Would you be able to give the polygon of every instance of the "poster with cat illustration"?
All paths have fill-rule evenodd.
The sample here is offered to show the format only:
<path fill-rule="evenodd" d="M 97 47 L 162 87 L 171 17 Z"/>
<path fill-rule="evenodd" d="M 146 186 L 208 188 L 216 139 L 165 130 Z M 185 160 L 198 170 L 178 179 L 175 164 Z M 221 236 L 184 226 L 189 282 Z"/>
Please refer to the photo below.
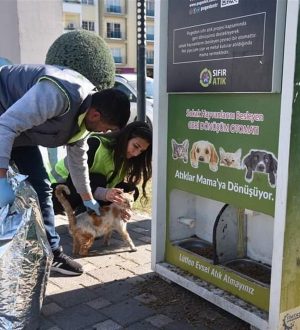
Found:
<path fill-rule="evenodd" d="M 171 94 L 169 98 L 169 106 L 172 110 L 168 130 L 168 183 L 170 188 L 183 190 L 204 197 L 264 213 L 273 216 L 276 192 L 278 140 L 275 136 L 279 130 L 279 116 L 280 98 L 277 94 L 267 95 L 262 94 L 258 96 L 254 94 L 228 96 L 224 94 L 211 95 L 183 94 Z"/>

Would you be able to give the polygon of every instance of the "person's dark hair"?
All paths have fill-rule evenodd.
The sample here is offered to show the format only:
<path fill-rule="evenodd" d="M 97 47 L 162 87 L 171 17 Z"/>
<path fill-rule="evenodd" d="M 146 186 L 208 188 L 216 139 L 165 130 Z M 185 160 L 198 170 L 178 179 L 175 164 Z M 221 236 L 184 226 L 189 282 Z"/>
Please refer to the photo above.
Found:
<path fill-rule="evenodd" d="M 129 124 L 116 134 L 115 138 L 111 141 L 111 146 L 114 152 L 114 159 L 115 169 L 110 178 L 109 177 L 109 182 L 116 176 L 122 166 L 126 174 L 126 178 L 128 182 L 137 185 L 142 181 L 142 199 L 147 200 L 146 186 L 148 181 L 152 178 L 152 129 L 146 122 L 136 121 Z M 140 137 L 149 143 L 149 147 L 138 156 L 128 159 L 126 157 L 127 151 L 127 147 L 129 140 L 136 137 Z"/>
<path fill-rule="evenodd" d="M 117 125 L 121 129 L 126 125 L 129 119 L 130 115 L 130 102 L 126 94 L 119 90 L 111 88 L 112 89 L 107 89 L 100 92 L 97 92 L 92 95 L 91 107 L 95 108 L 100 114 L 101 112 L 101 117 L 106 124 Z"/>

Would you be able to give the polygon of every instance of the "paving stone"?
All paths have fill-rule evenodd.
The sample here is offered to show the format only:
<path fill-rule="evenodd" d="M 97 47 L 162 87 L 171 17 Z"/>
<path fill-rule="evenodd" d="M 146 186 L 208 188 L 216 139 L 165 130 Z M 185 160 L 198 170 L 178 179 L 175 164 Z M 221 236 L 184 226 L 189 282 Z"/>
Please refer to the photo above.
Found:
<path fill-rule="evenodd" d="M 61 287 L 55 283 L 50 280 L 52 279 L 49 279 L 46 287 L 46 296 L 61 292 Z"/>
<path fill-rule="evenodd" d="M 118 265 L 114 266 L 111 266 L 98 269 L 88 272 L 89 275 L 95 278 L 104 283 L 108 283 L 113 281 L 125 279 L 128 277 L 130 277 L 134 276 L 134 274 Z"/>
<path fill-rule="evenodd" d="M 40 321 L 39 325 L 38 330 L 51 330 L 49 329 L 56 330 L 62 330 L 62 329 L 56 326 L 49 320 L 48 320 L 42 316 L 40 316 Z"/>
<path fill-rule="evenodd" d="M 53 301 L 57 303 L 59 306 L 64 307 L 70 307 L 79 304 L 88 302 L 97 298 L 97 296 L 93 291 L 83 287 L 80 288 L 82 289 L 75 289 L 70 291 L 66 291 L 52 296 Z"/>
<path fill-rule="evenodd" d="M 151 232 L 149 229 L 141 228 L 143 227 L 132 226 L 131 228 L 130 226 L 130 230 L 135 232 L 138 233 L 142 234 L 146 236 L 147 236 L 147 234 Z"/>
<path fill-rule="evenodd" d="M 137 283 L 132 283 L 127 280 L 120 280 L 122 281 L 117 281 L 106 284 L 101 285 L 101 286 L 91 290 L 93 290 L 93 291 L 97 296 L 107 300 L 113 303 L 117 303 L 128 299 L 137 295 L 137 290 L 135 284 Z"/>
<path fill-rule="evenodd" d="M 87 273 L 92 270 L 100 268 L 98 264 L 97 266 L 97 263 L 93 263 L 89 262 L 88 263 L 84 265 L 84 272 Z"/>
<path fill-rule="evenodd" d="M 102 313 L 112 319 L 119 324 L 123 326 L 127 326 L 138 321 L 144 320 L 146 318 L 154 314 L 154 311 L 138 302 L 137 300 L 133 299 L 129 299 L 120 303 L 114 304 L 108 307 L 101 309 L 101 313 Z"/>
<path fill-rule="evenodd" d="M 170 323 L 174 321 L 173 320 L 166 316 L 162 314 L 156 314 L 158 315 L 154 315 L 146 319 L 146 321 L 150 323 L 158 328 L 161 328 Z"/>
<path fill-rule="evenodd" d="M 143 293 L 143 294 L 136 296 L 133 298 L 145 304 L 149 304 L 149 303 L 157 301 L 157 297 L 156 297 L 153 295 L 147 293 Z"/>
<path fill-rule="evenodd" d="M 145 321 L 139 321 L 141 322 L 137 322 L 126 327 L 123 329 L 130 330 L 157 330 L 158 328 L 149 323 Z M 176 330 L 186 330 L 183 328 L 179 328 Z"/>
<path fill-rule="evenodd" d="M 68 224 L 68 220 L 66 216 L 66 215 L 59 214 L 55 216 L 55 221 L 56 227 L 60 227 L 59 226 L 64 224 Z"/>
<path fill-rule="evenodd" d="M 56 225 L 56 229 L 57 233 L 60 235 L 61 238 L 63 235 L 70 235 L 69 232 L 69 225 L 68 221 L 61 221 L 61 223 L 59 224 L 56 223 L 59 221 L 55 220 Z"/>
<path fill-rule="evenodd" d="M 134 277 L 127 278 L 125 281 L 128 283 L 134 284 L 135 285 L 144 281 L 145 281 L 145 278 L 141 276 L 132 276 Z"/>
<path fill-rule="evenodd" d="M 145 243 L 147 244 L 151 244 L 151 237 L 143 235 L 143 236 L 138 239 Z"/>
<path fill-rule="evenodd" d="M 88 272 L 86 272 L 80 276 L 75 276 L 71 277 L 67 276 L 62 276 L 54 278 L 52 278 L 52 280 L 55 284 L 61 288 L 60 292 L 70 291 L 76 289 L 82 289 L 82 286 L 87 287 L 93 285 L 98 285 L 100 284 L 99 280 L 95 279 L 94 277 L 90 276 Z"/>
<path fill-rule="evenodd" d="M 138 275 L 144 275 L 149 273 L 153 273 L 152 269 L 151 268 L 151 263 L 146 263 L 148 264 L 140 265 L 139 265 L 133 268 L 131 268 L 131 271 Z"/>
<path fill-rule="evenodd" d="M 110 305 L 111 303 L 111 302 L 101 297 L 99 298 L 98 298 L 94 300 L 87 302 L 86 304 L 95 309 L 100 309 Z"/>
<path fill-rule="evenodd" d="M 43 305 L 46 305 L 52 303 L 53 301 L 51 298 L 51 296 L 46 296 L 46 294 L 43 300 Z"/>
<path fill-rule="evenodd" d="M 98 286 L 102 285 L 101 284 L 101 282 L 97 279 L 93 278 L 95 277 L 90 276 L 88 272 L 85 274 L 87 275 L 84 279 L 84 281 L 80 281 L 82 286 L 86 287 L 87 288 L 93 286 L 93 287 Z M 90 272 L 92 270 L 91 268 Z"/>
<path fill-rule="evenodd" d="M 77 330 L 82 329 L 108 319 L 104 315 L 92 308 L 88 306 L 83 304 L 84 305 L 79 305 L 64 309 L 65 310 L 49 317 L 51 321 L 62 329 L 67 330 Z"/>
<path fill-rule="evenodd" d="M 151 262 L 151 252 L 146 250 L 145 246 L 139 246 L 137 251 L 133 253 L 125 252 L 127 253 L 118 254 L 123 258 L 129 260 L 131 260 L 140 265 L 143 265 L 148 263 Z"/>
<path fill-rule="evenodd" d="M 122 326 L 121 326 L 115 322 L 111 320 L 106 320 L 106 321 L 99 323 L 93 326 L 92 329 L 99 330 L 115 330 L 122 329 Z"/>
<path fill-rule="evenodd" d="M 140 237 L 144 236 L 143 234 L 135 232 L 131 230 L 128 230 L 129 234 L 131 238 L 135 244 L 138 244 L 138 241 Z"/>
<path fill-rule="evenodd" d="M 93 253 L 96 255 L 110 255 L 112 256 L 116 254 L 117 252 L 128 251 L 128 247 L 125 244 L 123 240 L 122 241 L 118 235 L 117 239 L 115 238 L 111 238 L 108 246 L 104 246 L 102 240 L 99 240 L 95 242 L 93 248 L 91 249 L 91 253 Z"/>
<path fill-rule="evenodd" d="M 42 313 L 44 316 L 48 316 L 54 314 L 63 310 L 60 306 L 53 302 L 54 303 L 50 303 L 42 306 Z"/>
<path fill-rule="evenodd" d="M 134 213 L 129 223 L 134 222 L 138 222 L 146 220 L 144 219 L 151 221 L 151 216 L 148 214 L 143 213 L 139 212 L 134 212 Z"/>
<path fill-rule="evenodd" d="M 115 265 L 118 263 L 123 263 L 124 261 L 125 260 L 118 255 L 109 253 L 111 254 L 103 254 L 91 255 L 85 258 L 88 262 L 88 264 L 97 265 L 96 269 L 97 268 L 103 268 L 109 266 Z M 91 270 L 86 270 L 88 271 L 92 270 L 90 269 Z"/>
<path fill-rule="evenodd" d="M 150 272 L 148 273 L 143 274 L 140 276 L 138 276 L 144 279 L 144 281 L 146 281 L 151 279 L 156 276 L 158 275 L 154 272 Z"/>
<path fill-rule="evenodd" d="M 116 263 L 116 265 L 118 265 L 124 268 L 125 269 L 126 269 L 133 273 L 133 269 L 134 269 L 139 266 L 139 264 L 131 260 L 127 260 L 120 257 L 123 261 L 119 263 Z"/>
<path fill-rule="evenodd" d="M 208 330 L 210 329 L 199 327 L 194 327 L 188 323 L 183 321 L 174 321 L 164 326 L 163 330 L 196 330 L 194 329 L 201 330 Z M 223 329 L 218 329 L 221 330 L 228 330 L 225 328 L 221 328 Z M 235 329 L 238 330 L 240 329 Z"/>
<path fill-rule="evenodd" d="M 151 233 L 151 220 L 149 219 L 143 219 L 139 221 L 138 220 L 138 224 L 135 224 L 138 226 L 146 229 L 150 231 Z"/>

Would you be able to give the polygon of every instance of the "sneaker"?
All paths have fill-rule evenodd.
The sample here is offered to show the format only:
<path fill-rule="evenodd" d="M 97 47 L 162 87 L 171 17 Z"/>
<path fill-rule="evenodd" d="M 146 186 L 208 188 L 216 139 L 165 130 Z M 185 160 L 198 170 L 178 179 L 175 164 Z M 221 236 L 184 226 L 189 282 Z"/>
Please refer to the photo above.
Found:
<path fill-rule="evenodd" d="M 76 276 L 83 274 L 83 269 L 81 265 L 75 261 L 73 259 L 62 252 L 62 248 L 57 250 L 53 251 L 54 258 L 51 266 L 51 270 L 54 271 L 58 272 L 65 275 Z"/>

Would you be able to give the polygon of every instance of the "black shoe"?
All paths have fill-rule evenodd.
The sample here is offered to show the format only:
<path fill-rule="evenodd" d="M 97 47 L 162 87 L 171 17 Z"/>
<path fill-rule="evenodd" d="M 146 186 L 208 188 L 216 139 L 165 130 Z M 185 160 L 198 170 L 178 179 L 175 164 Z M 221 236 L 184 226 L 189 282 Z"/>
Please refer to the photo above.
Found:
<path fill-rule="evenodd" d="M 65 275 L 76 276 L 83 274 L 83 269 L 81 265 L 75 261 L 70 257 L 63 253 L 62 249 L 61 248 L 52 252 L 54 256 L 51 268 L 52 271 L 55 271 Z"/>

